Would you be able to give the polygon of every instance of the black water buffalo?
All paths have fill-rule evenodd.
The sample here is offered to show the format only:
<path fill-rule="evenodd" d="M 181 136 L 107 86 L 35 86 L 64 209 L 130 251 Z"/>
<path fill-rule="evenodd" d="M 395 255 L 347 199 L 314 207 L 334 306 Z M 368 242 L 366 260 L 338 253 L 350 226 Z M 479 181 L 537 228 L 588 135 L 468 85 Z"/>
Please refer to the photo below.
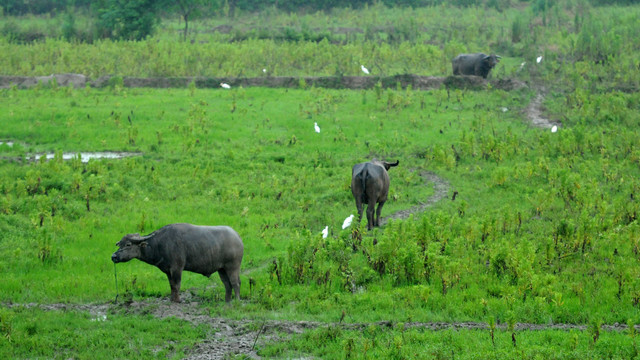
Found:
<path fill-rule="evenodd" d="M 491 69 L 500 61 L 501 57 L 495 54 L 489 55 L 482 53 L 476 53 L 474 54 L 461 54 L 457 56 L 452 60 L 453 74 L 456 75 L 473 75 L 480 76 L 486 79 Z"/>
<path fill-rule="evenodd" d="M 383 206 L 387 199 L 390 181 L 387 171 L 390 167 L 397 166 L 400 162 L 390 163 L 373 159 L 372 161 L 364 163 L 360 163 L 353 166 L 351 187 L 352 193 L 355 199 L 359 217 L 357 222 L 361 221 L 363 210 L 363 204 L 367 204 L 367 210 L 368 230 L 375 226 L 379 226 L 380 214 Z M 374 210 L 377 214 L 374 220 Z M 377 202 L 378 204 L 377 211 L 375 208 Z"/>
<path fill-rule="evenodd" d="M 217 271 L 225 287 L 225 300 L 229 303 L 234 289 L 236 299 L 239 299 L 240 283 L 239 275 L 243 253 L 243 242 L 235 230 L 227 226 L 198 226 L 184 223 L 167 225 L 149 235 L 127 234 L 115 245 L 120 247 L 111 257 L 113 263 L 124 262 L 136 258 L 157 267 L 166 274 L 169 280 L 171 289 L 171 301 L 180 302 L 180 293 L 182 270 L 198 273 L 208 277 Z"/>

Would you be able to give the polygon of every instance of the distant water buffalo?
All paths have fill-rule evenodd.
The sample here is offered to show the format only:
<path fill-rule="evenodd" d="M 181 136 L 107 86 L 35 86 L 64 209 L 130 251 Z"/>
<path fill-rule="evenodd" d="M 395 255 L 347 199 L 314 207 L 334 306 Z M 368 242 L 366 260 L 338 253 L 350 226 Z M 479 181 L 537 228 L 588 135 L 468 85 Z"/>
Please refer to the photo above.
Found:
<path fill-rule="evenodd" d="M 498 62 L 500 61 L 501 57 L 495 54 L 489 55 L 482 53 L 477 53 L 473 54 L 461 54 L 455 57 L 452 61 L 453 75 L 473 75 L 480 76 L 486 79 L 491 69 L 495 67 Z"/>
<path fill-rule="evenodd" d="M 352 193 L 355 199 L 359 217 L 357 222 L 360 222 L 363 214 L 363 204 L 367 204 L 367 210 L 368 230 L 375 226 L 379 226 L 381 210 L 387 199 L 390 181 L 387 171 L 390 167 L 397 166 L 400 162 L 391 163 L 374 159 L 372 161 L 364 163 L 360 163 L 353 166 L 351 187 Z M 377 211 L 375 208 L 377 202 L 378 204 Z M 374 219 L 374 211 L 377 213 Z"/>
<path fill-rule="evenodd" d="M 240 287 L 240 280 L 239 275 L 243 253 L 243 242 L 235 230 L 227 226 L 200 226 L 181 223 L 167 225 L 149 235 L 127 234 L 115 245 L 120 248 L 110 257 L 114 263 L 123 262 L 136 258 L 157 267 L 167 275 L 171 289 L 171 301 L 180 302 L 180 293 L 182 270 L 198 273 L 208 277 L 217 271 L 225 287 L 225 301 L 229 303 L 234 289 L 236 299 L 239 299 Z"/>

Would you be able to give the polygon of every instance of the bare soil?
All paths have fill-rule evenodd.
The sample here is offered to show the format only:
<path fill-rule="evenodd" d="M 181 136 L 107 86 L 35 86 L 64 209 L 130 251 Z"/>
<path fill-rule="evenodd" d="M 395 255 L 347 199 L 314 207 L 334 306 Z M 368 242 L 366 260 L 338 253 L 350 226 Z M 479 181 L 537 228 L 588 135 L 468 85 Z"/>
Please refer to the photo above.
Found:
<path fill-rule="evenodd" d="M 429 171 L 423 171 L 420 175 L 426 180 L 426 184 L 433 184 L 434 193 L 422 203 L 411 208 L 396 212 L 386 217 L 381 218 L 380 221 L 381 225 L 386 224 L 389 220 L 406 219 L 412 214 L 423 212 L 428 207 L 432 206 L 444 198 L 448 195 L 450 185 L 449 185 L 448 181 Z"/>
<path fill-rule="evenodd" d="M 552 121 L 543 115 L 544 110 L 543 103 L 545 97 L 546 89 L 543 87 L 541 87 L 536 90 L 536 95 L 534 98 L 524 110 L 525 115 L 530 122 L 534 127 L 547 128 L 551 128 L 554 126 L 560 127 L 561 123 L 556 121 Z"/>
<path fill-rule="evenodd" d="M 410 87 L 421 90 L 438 89 L 442 87 L 470 89 L 477 90 L 484 89 L 488 86 L 509 91 L 527 88 L 525 83 L 516 79 L 500 79 L 488 81 L 481 77 L 473 76 L 454 76 L 442 77 L 405 74 L 392 76 L 340 76 L 306 77 L 268 76 L 252 78 L 220 77 L 178 77 L 156 78 L 123 77 L 122 84 L 126 87 L 174 88 L 185 88 L 192 82 L 199 88 L 219 88 L 222 82 L 229 84 L 232 88 L 241 87 L 298 88 L 304 85 L 317 87 L 341 89 L 373 89 L 379 82 L 383 88 L 396 88 L 399 83 L 402 88 Z M 13 86 L 20 88 L 28 88 L 36 86 L 40 83 L 47 85 L 54 81 L 59 86 L 72 86 L 76 88 L 81 88 L 88 86 L 99 88 L 109 86 L 113 76 L 103 76 L 93 80 L 81 74 L 53 74 L 48 76 L 33 77 L 21 76 L 0 76 L 0 88 L 9 88 Z"/>
<path fill-rule="evenodd" d="M 195 325 L 208 325 L 212 330 L 212 336 L 189 350 L 186 359 L 195 360 L 204 360 L 223 359 L 230 355 L 243 355 L 259 360 L 257 349 L 269 342 L 285 340 L 296 334 L 300 334 L 307 330 L 328 327 L 338 327 L 344 330 L 362 330 L 372 325 L 382 328 L 395 328 L 398 323 L 393 321 L 383 321 L 372 323 L 346 323 L 336 322 L 330 323 L 307 321 L 261 320 L 235 320 L 211 317 L 200 305 L 199 299 L 186 290 L 182 295 L 184 301 L 178 304 L 170 302 L 168 298 L 143 300 L 129 303 L 85 304 L 6 304 L 2 306 L 34 308 L 50 311 L 77 311 L 90 313 L 96 321 L 109 321 L 110 314 L 152 315 L 160 319 L 172 317 L 190 322 Z M 489 324 L 482 322 L 409 322 L 403 324 L 405 329 L 420 329 L 428 331 L 436 331 L 448 329 L 465 330 L 488 330 Z M 587 325 L 577 324 L 543 324 L 517 323 L 514 327 L 514 331 L 538 331 L 542 330 L 587 331 Z M 610 325 L 603 325 L 601 329 L 605 331 L 625 331 L 628 325 L 615 323 Z M 495 326 L 501 330 L 508 330 L 506 323 L 499 323 Z M 220 304 L 220 306 L 243 306 L 242 302 L 229 305 Z M 640 330 L 640 324 L 635 327 Z"/>

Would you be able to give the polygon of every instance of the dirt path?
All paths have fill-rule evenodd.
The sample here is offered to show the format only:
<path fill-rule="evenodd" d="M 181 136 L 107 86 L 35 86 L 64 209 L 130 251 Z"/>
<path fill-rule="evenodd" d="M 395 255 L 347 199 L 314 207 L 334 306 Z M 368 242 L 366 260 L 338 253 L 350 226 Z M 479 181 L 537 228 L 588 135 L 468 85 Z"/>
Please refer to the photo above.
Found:
<path fill-rule="evenodd" d="M 313 77 L 273 76 L 268 76 L 252 78 L 234 77 L 167 77 L 149 78 L 127 77 L 119 79 L 123 86 L 131 88 L 141 87 L 156 88 L 186 88 L 192 83 L 199 88 L 219 88 L 222 82 L 230 84 L 232 88 L 239 87 L 299 88 L 302 80 L 309 86 L 340 89 L 373 89 L 378 83 L 384 88 L 396 88 L 399 84 L 404 88 L 410 87 L 416 90 L 440 89 L 443 85 L 449 88 L 479 89 L 486 89 L 488 84 L 493 88 L 509 91 L 528 87 L 522 81 L 515 79 L 504 79 L 488 80 L 475 76 L 425 76 L 410 74 L 389 76 L 317 76 Z M 82 74 L 53 74 L 48 76 L 31 77 L 27 76 L 0 76 L 0 89 L 13 87 L 22 88 L 31 88 L 41 83 L 45 85 L 55 81 L 56 86 L 72 86 L 76 88 L 83 88 L 88 85 L 95 88 L 108 87 L 113 76 L 103 76 L 96 79 L 91 79 Z"/>
<path fill-rule="evenodd" d="M 362 330 L 372 325 L 382 328 L 394 328 L 399 323 L 392 321 L 383 321 L 372 323 L 328 323 L 309 321 L 263 320 L 234 320 L 210 317 L 195 298 L 188 292 L 183 292 L 183 303 L 177 304 L 172 303 L 167 299 L 148 299 L 125 304 L 3 304 L 7 307 L 17 307 L 38 308 L 49 311 L 75 311 L 88 312 L 98 321 L 108 321 L 112 313 L 139 315 L 151 314 L 160 319 L 174 317 L 198 325 L 204 324 L 210 326 L 214 333 L 210 338 L 198 344 L 190 350 L 186 358 L 190 360 L 206 360 L 223 359 L 230 355 L 245 355 L 251 358 L 260 358 L 255 350 L 269 342 L 283 340 L 295 334 L 300 334 L 308 330 L 326 327 L 339 327 L 344 330 Z M 482 322 L 409 322 L 404 324 L 405 329 L 421 329 L 427 331 L 436 331 L 448 329 L 465 330 L 489 330 L 489 324 Z M 586 331 L 589 326 L 577 324 L 542 324 L 518 323 L 514 326 L 515 331 L 539 331 L 543 330 Z M 603 325 L 601 329 L 605 331 L 623 331 L 627 329 L 627 325 L 615 323 L 611 325 Z M 501 323 L 496 327 L 503 331 L 508 329 L 507 324 Z M 244 306 L 240 303 L 231 306 Z M 640 330 L 640 324 L 635 327 Z"/>
<path fill-rule="evenodd" d="M 525 109 L 525 114 L 527 118 L 531 123 L 534 127 L 547 128 L 551 128 L 555 126 L 561 127 L 560 123 L 551 120 L 543 116 L 543 108 L 542 104 L 545 97 L 546 89 L 542 87 L 537 89 L 536 95 L 534 98 Z"/>
<path fill-rule="evenodd" d="M 447 196 L 450 186 L 448 181 L 429 171 L 423 171 L 420 175 L 426 180 L 426 184 L 433 183 L 434 194 L 429 197 L 425 202 L 405 210 L 398 211 L 386 217 L 380 218 L 381 225 L 386 224 L 389 220 L 396 219 L 407 219 L 412 214 L 423 212 L 428 207 L 432 206 Z"/>

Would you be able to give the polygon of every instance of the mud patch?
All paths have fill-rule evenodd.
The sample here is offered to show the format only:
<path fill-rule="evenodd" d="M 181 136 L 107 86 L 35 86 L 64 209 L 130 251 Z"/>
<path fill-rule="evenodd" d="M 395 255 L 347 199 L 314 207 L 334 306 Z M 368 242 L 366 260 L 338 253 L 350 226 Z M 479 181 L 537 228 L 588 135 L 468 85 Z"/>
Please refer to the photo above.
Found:
<path fill-rule="evenodd" d="M 120 159 L 128 157 L 137 156 L 141 156 L 143 153 L 116 152 L 80 152 L 78 153 L 63 153 L 62 156 L 63 160 L 70 160 L 80 158 L 81 162 L 86 163 L 93 159 Z M 37 161 L 44 157 L 48 160 L 55 158 L 55 153 L 47 153 L 45 154 L 36 154 L 32 155 L 27 159 L 33 161 Z"/>
<path fill-rule="evenodd" d="M 160 319 L 172 317 L 186 321 L 196 325 L 209 325 L 215 334 L 188 351 L 186 359 L 198 360 L 224 359 L 234 355 L 243 355 L 255 359 L 260 358 L 255 350 L 271 342 L 287 340 L 293 335 L 317 328 L 335 327 L 344 330 L 360 331 L 374 325 L 382 329 L 394 329 L 398 323 L 393 321 L 382 321 L 371 323 L 328 323 L 308 321 L 266 320 L 235 320 L 212 317 L 206 314 L 206 309 L 200 306 L 199 299 L 185 291 L 184 302 L 179 304 L 171 303 L 168 298 L 158 299 L 150 299 L 123 304 L 38 304 L 34 303 L 22 304 L 3 304 L 2 306 L 10 308 L 18 307 L 37 308 L 47 311 L 72 311 L 87 312 L 92 315 L 92 321 L 109 321 L 110 314 L 114 313 L 140 315 L 145 316 L 150 314 Z M 460 330 L 488 330 L 489 324 L 482 322 L 408 322 L 403 324 L 405 329 L 421 329 L 427 331 L 436 331 L 449 329 Z M 587 331 L 589 326 L 580 324 L 544 324 L 516 323 L 514 329 L 518 331 L 537 331 L 550 330 L 573 331 Z M 615 323 L 601 326 L 603 331 L 624 331 L 628 329 L 627 325 Z M 500 323 L 495 326 L 504 332 L 508 329 L 507 324 Z M 231 306 L 244 306 L 244 302 L 240 302 Z M 635 329 L 640 329 L 640 325 L 636 325 Z"/>
<path fill-rule="evenodd" d="M 553 121 L 543 116 L 543 107 L 544 95 L 543 90 L 539 90 L 533 100 L 529 104 L 525 110 L 526 117 L 530 121 L 533 126 L 541 128 L 551 128 L 554 126 L 560 127 L 562 123 Z"/>
<path fill-rule="evenodd" d="M 66 73 L 68 74 L 54 74 L 47 76 L 30 77 L 18 76 L 0 76 L 0 88 L 8 88 L 12 86 L 16 86 L 19 88 L 28 88 L 36 86 L 39 84 L 46 85 L 53 85 L 54 83 L 58 86 L 72 86 L 75 88 L 81 88 L 86 86 L 87 82 L 87 76 L 81 74 Z"/>
<path fill-rule="evenodd" d="M 160 77 L 156 78 L 122 77 L 122 83 L 125 87 L 172 88 L 186 88 L 193 82 L 197 88 L 219 88 L 222 82 L 230 84 L 232 88 L 239 87 L 299 88 L 306 86 L 340 89 L 371 89 L 379 84 L 384 88 L 394 88 L 399 87 L 420 90 L 428 90 L 439 89 L 443 87 L 482 90 L 489 87 L 509 91 L 528 87 L 524 82 L 514 79 L 499 79 L 488 81 L 478 76 L 422 76 L 410 74 L 389 76 L 337 76 L 303 77 L 269 76 L 249 78 L 225 77 Z M 33 87 L 41 83 L 46 85 L 54 82 L 59 86 L 73 86 L 77 88 L 88 86 L 99 88 L 107 86 L 111 83 L 112 76 L 102 76 L 96 79 L 92 80 L 81 74 L 57 74 L 46 76 L 35 77 L 17 76 L 0 76 L 0 88 L 9 88 L 13 86 L 20 88 L 28 88 Z"/>

